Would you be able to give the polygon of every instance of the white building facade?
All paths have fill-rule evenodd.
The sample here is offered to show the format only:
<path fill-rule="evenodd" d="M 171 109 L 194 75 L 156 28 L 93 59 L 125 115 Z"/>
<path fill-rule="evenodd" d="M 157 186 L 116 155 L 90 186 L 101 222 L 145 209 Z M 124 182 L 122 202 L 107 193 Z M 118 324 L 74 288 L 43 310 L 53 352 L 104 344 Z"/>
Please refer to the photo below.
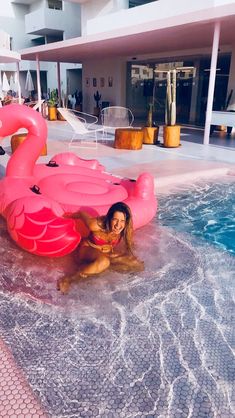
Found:
<path fill-rule="evenodd" d="M 15 51 L 34 46 L 46 44 L 78 36 L 81 34 L 80 17 L 80 5 L 63 2 L 59 0 L 4 0 L 4 8 L 2 7 L 0 13 L 0 28 L 10 36 L 10 48 Z M 64 92 L 71 93 L 77 89 L 81 89 L 81 65 L 77 64 L 68 64 L 64 63 L 61 67 L 61 85 Z M 51 90 L 58 87 L 56 75 L 56 63 L 49 62 L 45 62 L 40 64 L 41 94 L 46 95 Z M 20 83 L 23 96 L 27 96 L 29 92 L 25 90 L 25 85 L 27 70 L 30 70 L 35 88 L 37 91 L 36 70 L 36 63 L 31 61 L 26 61 L 22 60 L 19 65 L 20 69 Z M 4 70 L 8 79 L 15 73 L 15 63 L 7 64 L 1 63 L 2 74 Z M 68 80 L 68 73 L 70 76 Z"/>
<path fill-rule="evenodd" d="M 60 69 L 60 89 L 69 94 L 76 89 L 82 89 L 83 97 L 83 110 L 92 114 L 95 105 L 94 94 L 97 90 L 101 95 L 101 105 L 123 105 L 131 108 L 136 118 L 145 119 L 153 91 L 153 84 L 155 95 L 155 111 L 154 118 L 158 124 L 164 121 L 166 82 L 166 71 L 170 68 L 177 68 L 177 122 L 204 126 L 209 92 L 213 90 L 213 109 L 218 110 L 226 108 L 228 96 L 232 97 L 235 91 L 235 5 L 235 1 L 227 0 L 177 0 L 160 0 L 156 1 L 126 0 L 17 0 L 8 2 L 10 8 L 17 10 L 19 21 L 15 26 L 12 40 L 18 36 L 17 42 L 11 46 L 21 52 L 23 60 L 30 60 L 30 69 L 35 68 L 36 57 L 40 62 L 41 82 L 51 89 L 57 87 L 58 62 Z M 216 26 L 219 39 L 219 46 L 215 48 L 215 38 Z M 21 61 L 22 68 L 29 66 L 28 61 Z M 41 75 L 46 71 L 46 83 Z M 211 67 L 212 54 L 215 68 Z M 7 24 L 5 19 L 5 27 L 1 26 L 7 32 Z M 82 64 L 82 73 L 77 72 Z M 46 43 L 40 45 L 42 37 Z M 6 18 L 2 17 L 0 23 Z M 49 59 L 53 62 L 48 64 Z"/>
<path fill-rule="evenodd" d="M 92 79 L 111 76 L 117 86 L 114 95 L 107 86 L 100 90 L 104 100 L 116 105 L 125 105 L 131 108 L 137 117 L 143 118 L 147 116 L 147 111 L 153 90 L 153 83 L 155 83 L 155 118 L 158 123 L 164 121 L 166 86 L 166 71 L 170 68 L 182 68 L 182 71 L 178 71 L 177 90 L 177 119 L 179 123 L 204 125 L 205 121 L 213 37 L 213 32 L 208 45 L 197 46 L 192 38 L 191 46 L 185 37 L 185 47 L 181 42 L 178 48 L 174 38 L 174 30 L 169 36 L 169 42 L 166 52 L 157 46 L 159 42 L 156 35 L 156 52 L 152 51 L 145 54 L 134 49 L 131 55 L 110 60 L 109 58 L 97 64 L 91 60 L 83 62 L 83 81 L 84 99 L 87 106 L 87 110 L 91 111 L 92 94 L 86 94 L 86 90 L 91 89 Z M 72 0 L 81 4 L 82 27 L 82 35 L 101 35 L 105 30 L 108 34 L 114 31 L 120 35 L 129 28 L 138 27 L 138 31 L 147 29 L 158 28 L 160 37 L 164 31 L 189 24 L 198 25 L 198 37 L 200 37 L 200 25 L 205 21 L 222 17 L 225 21 L 227 15 L 234 16 L 235 1 L 194 0 L 190 1 L 182 0 L 177 1 L 167 0 L 130 2 L 126 0 L 102 0 L 98 2 L 93 0 Z M 218 110 L 225 109 L 228 96 L 235 91 L 235 44 L 232 30 L 229 38 L 229 35 L 220 47 L 218 52 L 213 109 Z M 91 80 L 87 88 L 85 77 Z M 172 36 L 172 49 L 170 45 L 170 36 Z M 130 7 L 131 2 L 135 7 Z"/>

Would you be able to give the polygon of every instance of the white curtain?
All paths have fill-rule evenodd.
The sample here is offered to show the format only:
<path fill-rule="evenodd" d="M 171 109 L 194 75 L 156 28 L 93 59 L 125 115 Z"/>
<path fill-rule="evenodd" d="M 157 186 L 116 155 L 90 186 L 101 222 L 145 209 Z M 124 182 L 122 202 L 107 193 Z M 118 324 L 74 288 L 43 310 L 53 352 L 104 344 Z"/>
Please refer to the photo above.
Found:
<path fill-rule="evenodd" d="M 3 77 L 2 88 L 3 92 L 8 92 L 10 90 L 10 86 L 5 72 L 3 73 Z"/>
<path fill-rule="evenodd" d="M 25 87 L 25 90 L 29 91 L 29 92 L 34 90 L 34 86 L 31 74 L 29 70 L 27 72 Z"/>

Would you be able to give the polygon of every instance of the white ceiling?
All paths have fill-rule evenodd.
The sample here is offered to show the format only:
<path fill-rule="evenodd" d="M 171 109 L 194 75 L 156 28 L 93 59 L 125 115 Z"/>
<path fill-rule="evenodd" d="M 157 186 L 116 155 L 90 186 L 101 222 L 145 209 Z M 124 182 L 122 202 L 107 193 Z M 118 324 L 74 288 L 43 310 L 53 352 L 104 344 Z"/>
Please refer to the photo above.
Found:
<path fill-rule="evenodd" d="M 164 29 L 154 28 L 150 29 L 147 25 L 145 32 L 142 25 L 141 30 L 138 28 L 128 29 L 122 29 L 122 34 L 120 37 L 120 31 L 115 31 L 70 39 L 65 41 L 58 42 L 27 49 L 20 51 L 23 60 L 35 60 L 37 54 L 40 61 L 45 61 L 81 63 L 90 59 L 96 59 L 112 57 L 137 57 L 143 54 L 166 54 L 167 52 L 199 49 L 212 46 L 215 20 L 211 19 L 200 23 L 193 23 L 174 26 Z M 235 44 L 235 14 L 231 16 L 221 19 L 221 26 L 220 45 L 228 45 Z"/>

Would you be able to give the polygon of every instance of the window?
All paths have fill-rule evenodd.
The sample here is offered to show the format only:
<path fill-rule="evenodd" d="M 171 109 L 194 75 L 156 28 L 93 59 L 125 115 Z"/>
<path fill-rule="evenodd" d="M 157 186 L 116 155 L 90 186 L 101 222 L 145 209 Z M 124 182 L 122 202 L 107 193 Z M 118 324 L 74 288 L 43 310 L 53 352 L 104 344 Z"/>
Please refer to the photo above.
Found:
<path fill-rule="evenodd" d="M 63 7 L 62 0 L 48 0 L 48 8 L 51 9 L 59 10 L 63 10 Z"/>
<path fill-rule="evenodd" d="M 50 43 L 61 41 L 63 40 L 63 32 L 58 33 L 60 32 L 56 33 L 58 34 L 50 35 L 46 35 L 45 43 L 47 44 Z"/>
<path fill-rule="evenodd" d="M 142 5 L 153 2 L 153 1 L 157 1 L 155 0 L 144 0 L 146 1 L 142 0 L 129 0 L 129 8 L 130 8 Z"/>
<path fill-rule="evenodd" d="M 31 44 L 34 46 L 44 45 L 45 43 L 45 37 L 37 37 L 39 38 L 31 39 Z"/>

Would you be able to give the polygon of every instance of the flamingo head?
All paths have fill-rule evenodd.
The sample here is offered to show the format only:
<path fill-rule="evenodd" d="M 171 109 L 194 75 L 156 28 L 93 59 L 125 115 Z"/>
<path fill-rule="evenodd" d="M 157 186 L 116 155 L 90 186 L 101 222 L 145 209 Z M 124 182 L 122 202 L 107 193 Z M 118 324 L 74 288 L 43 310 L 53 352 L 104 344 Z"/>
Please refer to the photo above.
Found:
<path fill-rule="evenodd" d="M 16 107 L 20 106 L 22 105 L 7 105 L 0 108 L 0 137 L 4 137 L 13 134 L 18 128 L 19 130 L 18 125 L 15 118 L 17 111 Z"/>
<path fill-rule="evenodd" d="M 29 131 L 36 135 L 40 135 L 42 131 L 47 132 L 46 123 L 39 112 L 37 112 L 33 109 L 26 107 L 28 106 L 17 104 L 12 104 L 4 106 L 0 109 L 0 137 L 5 137 L 14 133 L 21 128 L 25 128 Z"/>

